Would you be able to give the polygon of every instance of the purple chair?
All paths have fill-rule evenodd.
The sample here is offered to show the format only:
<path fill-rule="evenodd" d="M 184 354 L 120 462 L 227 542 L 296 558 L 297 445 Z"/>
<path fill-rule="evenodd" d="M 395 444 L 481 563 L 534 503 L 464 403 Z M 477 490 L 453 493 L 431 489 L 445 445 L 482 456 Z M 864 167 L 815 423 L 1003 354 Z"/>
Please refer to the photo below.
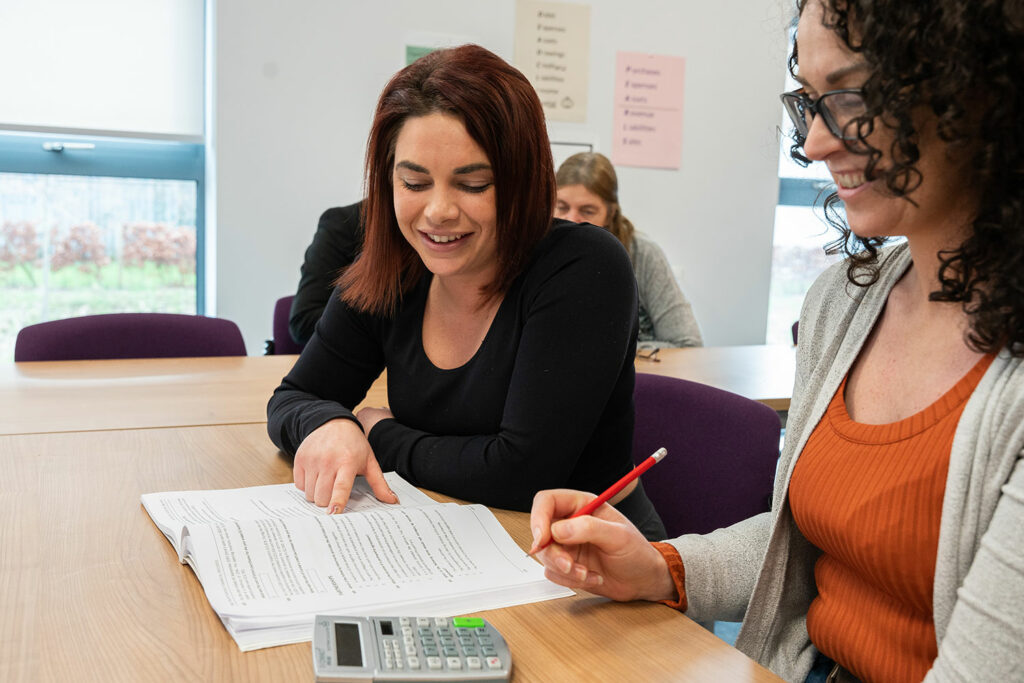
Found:
<path fill-rule="evenodd" d="M 644 489 L 662 518 L 670 539 L 685 533 L 706 533 L 769 510 L 779 449 L 780 419 L 775 411 L 760 403 L 729 392 L 694 382 L 660 375 L 637 373 L 635 391 L 636 418 L 633 445 L 633 460 L 638 463 L 662 446 L 668 449 L 668 457 L 642 476 Z"/>
<path fill-rule="evenodd" d="M 117 313 L 63 319 L 31 325 L 20 330 L 15 343 L 15 362 L 131 358 L 150 358 L 228 356 L 245 356 L 247 351 L 238 325 L 229 320 L 192 315 L 153 313 Z"/>
<path fill-rule="evenodd" d="M 289 329 L 290 310 L 294 295 L 278 298 L 275 305 L 273 316 L 273 342 L 272 353 L 276 355 L 297 354 L 304 348 L 304 344 L 298 344 L 292 339 Z"/>

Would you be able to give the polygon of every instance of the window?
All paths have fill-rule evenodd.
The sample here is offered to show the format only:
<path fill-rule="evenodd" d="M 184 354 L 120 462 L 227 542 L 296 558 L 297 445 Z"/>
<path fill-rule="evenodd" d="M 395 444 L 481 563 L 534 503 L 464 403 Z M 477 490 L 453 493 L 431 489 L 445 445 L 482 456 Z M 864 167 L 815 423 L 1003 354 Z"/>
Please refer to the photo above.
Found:
<path fill-rule="evenodd" d="M 135 311 L 193 313 L 202 312 L 202 251 L 196 248 L 203 240 L 203 144 L 127 141 L 79 137 L 0 134 L 0 358 L 12 358 L 15 338 L 21 327 L 45 320 L 100 313 Z M 58 139 L 64 151 L 46 151 Z"/>
<path fill-rule="evenodd" d="M 823 248 L 839 234 L 824 220 L 823 201 L 832 190 L 832 181 L 824 164 L 814 163 L 805 168 L 793 161 L 790 155 L 792 124 L 780 105 L 781 127 L 779 175 L 780 179 L 780 191 L 775 217 L 766 342 L 770 344 L 792 344 L 791 327 L 798 319 L 804 297 L 818 275 L 833 263 L 842 259 L 841 255 L 827 256 Z M 800 86 L 787 75 L 786 90 L 794 89 Z"/>
<path fill-rule="evenodd" d="M 12 358 L 15 337 L 21 327 L 45 320 L 82 315 L 126 311 L 203 313 L 205 182 L 204 114 L 205 12 L 204 0 L 99 0 L 84 5 L 74 0 L 36 0 L 0 4 L 0 62 L 21 66 L 0 71 L 0 88 L 6 95 L 0 103 L 0 358 Z"/>

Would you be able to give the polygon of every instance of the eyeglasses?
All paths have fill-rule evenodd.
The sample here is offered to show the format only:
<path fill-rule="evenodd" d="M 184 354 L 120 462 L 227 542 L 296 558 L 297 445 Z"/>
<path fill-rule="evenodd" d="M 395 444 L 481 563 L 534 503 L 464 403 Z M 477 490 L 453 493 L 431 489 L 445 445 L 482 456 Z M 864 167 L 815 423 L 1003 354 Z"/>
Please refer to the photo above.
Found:
<path fill-rule="evenodd" d="M 646 350 L 642 349 L 638 349 L 636 352 L 636 358 L 653 362 L 661 362 L 661 360 L 658 356 L 659 348 L 655 346 L 655 348 Z"/>
<path fill-rule="evenodd" d="M 844 132 L 850 122 L 866 113 L 867 109 L 861 89 L 841 89 L 823 93 L 818 99 L 812 99 L 799 90 L 781 94 L 780 98 L 799 135 L 805 139 L 814 118 L 820 112 L 829 131 L 836 137 L 843 140 L 858 140 L 857 134 L 846 135 Z"/>

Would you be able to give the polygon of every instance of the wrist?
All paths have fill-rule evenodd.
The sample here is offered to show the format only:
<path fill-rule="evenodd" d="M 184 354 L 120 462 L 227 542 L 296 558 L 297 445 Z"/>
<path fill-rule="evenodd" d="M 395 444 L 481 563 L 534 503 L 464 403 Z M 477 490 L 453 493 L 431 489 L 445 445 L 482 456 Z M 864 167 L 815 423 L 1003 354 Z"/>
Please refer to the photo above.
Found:
<path fill-rule="evenodd" d="M 337 417 L 324 424 L 332 430 L 339 434 L 364 436 L 364 431 L 362 426 L 358 420 L 354 417 Z"/>
<path fill-rule="evenodd" d="M 652 585 L 652 593 L 654 597 L 648 599 L 661 602 L 673 608 L 685 611 L 687 607 L 685 588 L 685 569 L 680 555 L 677 549 L 669 543 L 661 542 L 651 542 L 651 547 L 657 553 L 659 562 L 658 580 Z"/>

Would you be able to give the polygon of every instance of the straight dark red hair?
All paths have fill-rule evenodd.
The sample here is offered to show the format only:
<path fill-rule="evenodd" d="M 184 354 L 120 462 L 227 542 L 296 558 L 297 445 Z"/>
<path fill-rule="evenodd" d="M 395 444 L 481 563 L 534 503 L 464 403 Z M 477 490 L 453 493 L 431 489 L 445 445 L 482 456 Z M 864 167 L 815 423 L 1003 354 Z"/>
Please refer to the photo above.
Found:
<path fill-rule="evenodd" d="M 470 137 L 484 150 L 493 169 L 497 213 L 496 230 L 498 267 L 495 280 L 481 290 L 486 300 L 503 294 L 524 268 L 532 250 L 550 229 L 556 192 L 553 164 L 542 107 L 532 85 L 520 72 L 493 53 L 475 44 L 431 52 L 397 73 L 385 87 L 379 99 L 368 142 L 365 166 L 366 199 L 361 210 L 366 235 L 361 256 L 338 278 L 343 300 L 358 310 L 383 315 L 394 313 L 402 297 L 426 272 L 421 260 L 399 231 L 393 203 L 393 175 L 396 140 L 407 118 L 437 113 L 453 115 L 461 119 Z"/>

